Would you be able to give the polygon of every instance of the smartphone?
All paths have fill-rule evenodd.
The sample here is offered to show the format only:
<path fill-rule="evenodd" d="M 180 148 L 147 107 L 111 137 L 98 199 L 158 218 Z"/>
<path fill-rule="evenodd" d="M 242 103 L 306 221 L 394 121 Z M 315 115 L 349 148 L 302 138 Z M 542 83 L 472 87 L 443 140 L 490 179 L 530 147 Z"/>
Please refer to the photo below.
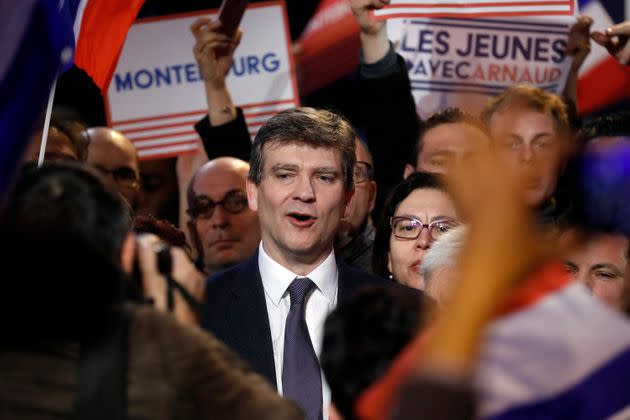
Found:
<path fill-rule="evenodd" d="M 233 37 L 238 29 L 240 22 L 247 7 L 248 0 L 223 0 L 220 9 L 218 18 L 221 23 L 221 32 L 229 37 Z"/>

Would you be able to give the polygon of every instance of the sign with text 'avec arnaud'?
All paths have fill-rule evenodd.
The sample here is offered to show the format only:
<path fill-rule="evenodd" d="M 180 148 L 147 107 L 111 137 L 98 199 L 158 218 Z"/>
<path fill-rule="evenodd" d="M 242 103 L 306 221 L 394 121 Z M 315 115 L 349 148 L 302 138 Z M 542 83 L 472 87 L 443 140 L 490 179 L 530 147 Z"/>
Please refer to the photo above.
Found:
<path fill-rule="evenodd" d="M 198 137 L 193 125 L 208 112 L 204 84 L 192 52 L 195 41 L 190 29 L 191 24 L 199 17 L 217 18 L 218 10 L 207 10 L 192 13 L 139 20 L 130 29 L 106 98 L 108 124 L 130 138 L 134 143 L 141 159 L 155 159 L 193 152 L 198 148 Z M 234 55 L 234 61 L 226 80 L 235 104 L 243 109 L 252 138 L 261 125 L 275 113 L 298 105 L 294 65 L 290 50 L 290 40 L 284 2 L 254 3 L 247 8 L 240 25 L 244 35 Z"/>
<path fill-rule="evenodd" d="M 572 59 L 565 54 L 570 26 L 575 22 L 575 17 L 560 16 L 552 18 L 529 17 L 525 18 L 460 19 L 436 18 L 430 19 L 424 18 L 408 19 L 403 22 L 396 50 L 406 61 L 412 89 L 420 117 L 425 118 L 447 107 L 458 107 L 474 114 L 481 110 L 489 98 L 514 85 L 521 84 L 532 85 L 560 95 L 564 89 Z"/>

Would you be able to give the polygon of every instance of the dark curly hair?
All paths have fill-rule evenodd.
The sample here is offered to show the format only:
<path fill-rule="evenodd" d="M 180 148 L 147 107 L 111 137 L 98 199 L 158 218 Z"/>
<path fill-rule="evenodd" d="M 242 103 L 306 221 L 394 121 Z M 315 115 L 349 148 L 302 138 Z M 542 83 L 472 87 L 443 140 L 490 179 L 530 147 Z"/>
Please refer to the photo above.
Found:
<path fill-rule="evenodd" d="M 391 232 L 390 219 L 394 214 L 398 205 L 410 195 L 415 189 L 436 189 L 444 191 L 441 179 L 439 175 L 421 172 L 418 172 L 411 175 L 393 189 L 385 203 L 380 221 L 377 226 L 373 248 L 372 261 L 372 269 L 374 274 L 386 277 L 390 274 L 387 265 Z"/>
<path fill-rule="evenodd" d="M 386 372 L 391 362 L 427 322 L 428 309 L 432 306 L 429 300 L 421 298 L 422 293 L 400 286 L 374 286 L 365 288 L 338 307 L 330 314 L 325 323 L 322 351 L 320 361 L 327 381 L 330 385 L 333 403 L 346 420 L 354 420 L 353 408 L 359 395 Z"/>

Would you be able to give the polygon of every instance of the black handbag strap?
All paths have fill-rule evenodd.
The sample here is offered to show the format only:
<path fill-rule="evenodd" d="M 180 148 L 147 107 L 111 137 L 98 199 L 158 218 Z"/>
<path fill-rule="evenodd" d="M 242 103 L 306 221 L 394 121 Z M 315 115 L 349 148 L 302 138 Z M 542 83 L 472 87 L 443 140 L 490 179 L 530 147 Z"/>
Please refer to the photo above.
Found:
<path fill-rule="evenodd" d="M 121 310 L 114 310 L 107 318 L 104 323 L 103 334 L 95 334 L 87 338 L 82 339 L 79 360 L 77 388 L 75 393 L 74 418 L 78 420 L 94 420 L 127 419 L 127 378 L 129 330 L 129 316 Z"/>

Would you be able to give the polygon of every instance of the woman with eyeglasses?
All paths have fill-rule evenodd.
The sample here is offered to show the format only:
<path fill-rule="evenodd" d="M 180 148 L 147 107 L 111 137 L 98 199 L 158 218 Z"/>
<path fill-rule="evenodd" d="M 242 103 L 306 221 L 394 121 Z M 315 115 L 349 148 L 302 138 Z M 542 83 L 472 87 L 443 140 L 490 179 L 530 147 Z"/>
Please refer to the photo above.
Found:
<path fill-rule="evenodd" d="M 444 233 L 458 225 L 458 216 L 454 201 L 441 185 L 440 180 L 434 175 L 426 173 L 414 173 L 393 189 L 383 210 L 383 214 L 376 232 L 373 256 L 373 270 L 375 274 L 390 278 L 397 282 L 424 291 L 424 281 L 420 268 L 423 257 L 434 241 Z"/>

